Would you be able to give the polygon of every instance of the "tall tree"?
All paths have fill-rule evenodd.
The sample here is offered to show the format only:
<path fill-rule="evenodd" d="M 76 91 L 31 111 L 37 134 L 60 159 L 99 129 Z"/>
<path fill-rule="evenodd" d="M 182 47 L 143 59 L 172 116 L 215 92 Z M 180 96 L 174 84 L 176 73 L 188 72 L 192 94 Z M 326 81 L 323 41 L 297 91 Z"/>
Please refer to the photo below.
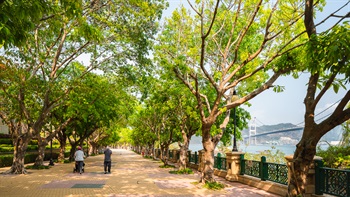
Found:
<path fill-rule="evenodd" d="M 305 16 L 304 23 L 309 39 L 309 41 L 306 47 L 305 66 L 310 73 L 306 94 L 304 99 L 305 109 L 304 120 L 305 124 L 302 137 L 296 147 L 292 163 L 292 174 L 288 187 L 288 192 L 289 196 L 298 196 L 304 194 L 307 181 L 307 176 L 310 165 L 313 161 L 316 151 L 316 146 L 321 137 L 335 127 L 350 119 L 350 108 L 346 107 L 349 102 L 350 96 L 350 90 L 347 91 L 338 104 L 333 112 L 326 118 L 319 122 L 315 119 L 315 112 L 320 101 L 327 92 L 331 91 L 331 86 L 336 94 L 339 88 L 343 87 L 350 82 L 350 47 L 350 27 L 348 21 L 341 25 L 331 26 L 330 29 L 320 34 L 316 34 L 316 25 L 314 22 L 314 14 L 315 2 L 312 0 L 305 0 Z M 350 11 L 343 16 L 336 14 L 338 10 L 329 17 L 337 17 L 336 24 L 338 24 L 347 17 L 349 17 Z M 346 7 L 350 2 L 347 2 L 342 8 Z"/>
<path fill-rule="evenodd" d="M 38 136 L 51 114 L 52 110 L 61 105 L 69 92 L 73 89 L 75 81 L 84 77 L 86 73 L 98 68 L 102 70 L 117 68 L 115 72 L 120 73 L 118 69 L 148 64 L 147 56 L 150 45 L 149 41 L 155 33 L 157 28 L 156 23 L 165 5 L 163 0 L 153 0 L 145 2 L 136 1 L 103 0 L 97 1 L 47 1 L 49 9 L 44 10 L 42 19 L 34 23 L 34 30 L 29 32 L 25 44 L 18 47 L 13 47 L 1 52 L 0 59 L 1 68 L 5 70 L 1 79 L 1 100 L 6 108 L 1 108 L 0 115 L 9 127 L 14 140 L 15 150 L 14 160 L 10 173 L 25 173 L 24 164 L 24 156 L 28 141 L 34 136 Z M 88 57 L 89 61 L 78 75 L 71 75 L 70 84 L 61 83 L 65 78 L 64 71 L 72 64 L 78 64 L 77 59 L 82 56 Z"/>
<path fill-rule="evenodd" d="M 192 10 L 187 10 L 183 7 L 173 12 L 172 17 L 166 20 L 163 31 L 158 38 L 158 49 L 159 63 L 166 69 L 172 70 L 191 92 L 196 100 L 196 107 L 199 111 L 201 123 L 202 142 L 205 151 L 204 156 L 204 166 L 202 170 L 201 182 L 213 180 L 214 149 L 226 131 L 231 109 L 245 103 L 267 89 L 271 88 L 278 77 L 288 73 L 296 67 L 293 63 L 293 50 L 301 45 L 304 33 L 302 22 L 303 11 L 300 7 L 302 1 L 275 1 L 271 2 L 262 0 L 234 1 L 219 0 L 213 1 L 202 0 L 192 4 L 188 1 Z M 241 97 L 237 100 L 232 99 L 234 91 Z M 275 91 L 280 91 L 284 87 L 274 86 Z"/>
<path fill-rule="evenodd" d="M 26 39 L 31 36 L 30 33 L 35 27 L 35 24 L 41 20 L 46 10 L 50 9 L 49 4 L 44 0 L 23 1 L 21 0 L 1 0 L 0 3 L 0 49 L 3 45 L 6 48 L 14 46 L 19 46 L 25 44 Z"/>

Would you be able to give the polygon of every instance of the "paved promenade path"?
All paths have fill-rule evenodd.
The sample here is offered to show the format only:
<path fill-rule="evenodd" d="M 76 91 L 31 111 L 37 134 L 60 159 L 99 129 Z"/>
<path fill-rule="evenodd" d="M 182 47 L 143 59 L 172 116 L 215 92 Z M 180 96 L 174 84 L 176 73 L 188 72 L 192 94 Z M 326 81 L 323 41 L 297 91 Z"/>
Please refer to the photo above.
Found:
<path fill-rule="evenodd" d="M 43 170 L 28 170 L 28 175 L 10 175 L 0 174 L 0 197 L 85 197 L 89 196 L 106 197 L 187 197 L 195 196 L 196 197 L 202 197 L 206 196 L 211 197 L 259 197 L 264 196 L 275 197 L 277 196 L 239 183 L 229 182 L 224 183 L 230 185 L 224 189 L 217 191 L 201 188 L 197 185 L 192 183 L 198 182 L 200 175 L 196 172 L 192 175 L 177 175 L 168 173 L 172 169 L 168 169 L 159 168 L 161 162 L 143 158 L 139 155 L 131 151 L 119 149 L 113 149 L 111 174 L 104 174 L 103 167 L 103 155 L 94 156 L 88 157 L 85 161 L 85 174 L 73 173 L 74 163 L 64 164 L 57 164 L 49 169 Z M 8 168 L 0 168 L 0 173 L 10 169 Z"/>

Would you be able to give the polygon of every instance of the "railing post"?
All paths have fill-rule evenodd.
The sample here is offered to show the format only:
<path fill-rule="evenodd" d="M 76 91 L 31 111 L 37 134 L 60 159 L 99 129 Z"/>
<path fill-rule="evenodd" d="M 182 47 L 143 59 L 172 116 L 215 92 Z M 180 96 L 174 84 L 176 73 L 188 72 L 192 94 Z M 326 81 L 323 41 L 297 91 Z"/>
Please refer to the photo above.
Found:
<path fill-rule="evenodd" d="M 219 169 L 223 168 L 221 166 L 221 155 L 219 152 L 217 155 L 217 169 L 221 170 Z"/>
<path fill-rule="evenodd" d="M 245 167 L 244 154 L 241 154 L 240 157 L 240 163 L 241 167 L 240 171 L 240 175 L 244 175 L 245 173 Z"/>
<path fill-rule="evenodd" d="M 349 171 L 345 174 L 347 174 L 347 186 L 346 189 L 347 187 L 346 191 L 347 189 L 347 194 L 350 195 L 350 171 Z"/>
<path fill-rule="evenodd" d="M 188 150 L 188 159 L 187 163 L 190 163 L 191 161 L 191 150 Z"/>
<path fill-rule="evenodd" d="M 198 164 L 198 155 L 196 150 L 195 153 L 195 159 L 194 157 L 195 164 Z"/>
<path fill-rule="evenodd" d="M 315 162 L 315 194 L 318 195 L 323 195 L 324 185 L 324 174 L 322 169 L 321 169 L 323 166 L 323 161 L 321 160 L 317 160 L 313 161 Z"/>
<path fill-rule="evenodd" d="M 231 181 L 239 181 L 240 177 L 241 167 L 241 162 L 240 158 L 242 154 L 243 155 L 245 154 L 242 152 L 238 152 L 238 151 L 236 152 L 226 152 L 226 158 L 221 158 L 221 160 L 226 160 L 226 166 L 227 174 L 225 178 L 226 180 Z M 223 165 L 221 162 L 221 167 L 222 169 Z"/>
<path fill-rule="evenodd" d="M 266 181 L 268 177 L 268 167 L 266 161 L 266 157 L 264 156 L 261 157 L 260 168 L 260 176 L 262 181 Z"/>

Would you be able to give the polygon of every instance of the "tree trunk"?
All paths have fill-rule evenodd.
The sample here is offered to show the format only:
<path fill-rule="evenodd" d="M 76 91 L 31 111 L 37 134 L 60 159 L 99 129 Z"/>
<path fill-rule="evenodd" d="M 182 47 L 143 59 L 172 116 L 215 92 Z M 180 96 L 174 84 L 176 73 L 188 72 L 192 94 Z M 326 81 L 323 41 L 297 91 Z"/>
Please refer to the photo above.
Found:
<path fill-rule="evenodd" d="M 166 165 L 167 167 L 168 163 L 169 153 L 168 148 L 161 146 L 161 159 L 165 167 Z"/>
<path fill-rule="evenodd" d="M 26 135 L 20 136 L 13 140 L 14 148 L 14 152 L 13 163 L 10 170 L 8 171 L 7 172 L 7 173 L 20 174 L 25 174 L 27 173 L 24 167 L 24 160 L 25 156 L 29 141 L 31 140 L 31 138 L 27 133 Z"/>
<path fill-rule="evenodd" d="M 37 167 L 42 166 L 44 165 L 45 151 L 46 146 L 48 143 L 47 144 L 46 139 L 42 139 L 41 137 L 38 137 L 38 156 L 36 158 L 34 165 L 35 166 Z"/>
<path fill-rule="evenodd" d="M 187 168 L 188 149 L 189 147 L 190 138 L 187 137 L 187 134 L 186 137 L 183 137 L 184 141 L 183 144 L 179 145 L 180 147 L 180 153 L 179 166 L 179 170 L 183 170 Z"/>
<path fill-rule="evenodd" d="M 70 152 L 69 161 L 74 161 L 74 155 L 76 151 L 76 146 L 72 146 Z"/>
<path fill-rule="evenodd" d="M 188 156 L 187 158 L 188 148 L 188 144 L 181 146 L 180 149 L 180 153 L 179 166 L 179 170 L 183 170 L 187 168 L 187 160 Z"/>
<path fill-rule="evenodd" d="M 43 143 L 38 143 L 38 155 L 35 160 L 34 165 L 34 166 L 38 167 L 39 166 L 43 166 L 44 164 L 45 152 L 45 148 L 46 144 L 42 142 Z"/>
<path fill-rule="evenodd" d="M 88 154 L 90 155 L 94 154 L 98 154 L 98 143 L 97 143 L 93 141 L 89 140 L 88 142 L 89 146 Z"/>
<path fill-rule="evenodd" d="M 60 143 L 60 148 L 58 158 L 58 162 L 63 162 L 65 159 L 65 153 L 66 147 L 65 149 L 66 143 L 66 141 Z"/>
<path fill-rule="evenodd" d="M 209 182 L 215 182 L 214 175 L 214 153 L 215 145 L 212 141 L 210 133 L 210 128 L 205 130 L 205 127 L 202 127 L 203 131 L 202 140 L 202 142 L 204 150 L 204 161 L 202 161 L 203 165 L 202 163 L 203 166 L 201 170 L 201 181 L 202 183 Z"/>
<path fill-rule="evenodd" d="M 66 147 L 65 149 L 67 142 L 67 136 L 65 132 L 65 129 L 62 130 L 58 132 L 56 137 L 58 140 L 60 144 L 60 149 L 58 157 L 58 162 L 63 162 L 65 158 L 65 153 Z"/>
<path fill-rule="evenodd" d="M 299 143 L 297 144 L 295 153 L 294 154 L 293 160 L 290 167 L 291 171 L 292 171 L 290 181 L 288 185 L 288 196 L 290 197 L 303 196 L 304 193 L 305 195 L 305 190 L 307 181 L 307 177 L 309 170 L 311 164 L 312 164 L 314 157 L 316 153 L 316 146 L 319 139 L 316 135 L 304 135 L 303 136 Z M 312 130 L 308 132 L 304 129 L 304 134 L 306 133 L 310 133 L 312 134 L 314 132 Z"/>

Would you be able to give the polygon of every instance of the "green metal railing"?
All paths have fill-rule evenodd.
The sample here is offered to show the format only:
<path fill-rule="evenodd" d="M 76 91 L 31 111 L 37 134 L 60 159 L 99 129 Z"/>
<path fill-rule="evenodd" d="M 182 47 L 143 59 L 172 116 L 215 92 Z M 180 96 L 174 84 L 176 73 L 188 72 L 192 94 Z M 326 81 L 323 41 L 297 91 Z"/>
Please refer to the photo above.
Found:
<path fill-rule="evenodd" d="M 198 155 L 196 151 L 194 154 L 190 154 L 190 151 L 188 155 L 189 161 L 191 163 L 198 164 Z"/>
<path fill-rule="evenodd" d="M 323 167 L 323 163 L 322 160 L 318 160 L 316 161 L 315 162 L 315 182 L 316 180 L 315 189 L 315 194 L 319 195 L 323 195 L 323 193 L 343 197 L 349 197 L 350 195 L 350 170 L 342 170 Z"/>
<path fill-rule="evenodd" d="M 214 168 L 216 168 L 220 170 L 226 170 L 226 159 L 225 157 L 221 157 L 221 155 L 219 152 L 216 157 L 215 155 L 214 158 Z"/>
<path fill-rule="evenodd" d="M 172 159 L 173 158 L 173 154 L 172 151 L 168 150 L 169 155 L 169 159 Z"/>
<path fill-rule="evenodd" d="M 267 180 L 279 183 L 286 185 L 288 184 L 288 169 L 287 165 L 283 164 L 269 163 L 267 161 L 267 171 L 268 169 L 267 176 Z"/>
<path fill-rule="evenodd" d="M 274 182 L 275 182 L 286 185 L 288 184 L 288 170 L 287 165 L 283 164 L 279 164 L 266 162 L 266 157 L 264 156 L 261 157 L 261 161 L 246 160 L 244 159 L 244 155 L 243 154 L 240 156 L 241 170 L 240 174 L 243 175 L 245 174 L 259 178 L 264 181 L 268 180 Z"/>
<path fill-rule="evenodd" d="M 336 196 L 345 197 L 350 197 L 350 170 L 342 170 L 323 167 L 323 163 L 322 160 L 315 160 L 315 194 L 318 195 L 328 194 Z M 248 160 L 244 159 L 244 153 L 240 157 L 240 162 L 241 168 L 240 175 L 246 175 L 253 176 L 259 178 L 263 181 L 267 180 L 285 185 L 289 184 L 288 183 L 288 169 L 287 165 L 274 163 L 266 162 L 266 157 L 262 156 L 260 161 Z M 226 162 L 226 158 L 219 154 L 214 157 L 214 168 L 221 170 L 227 170 Z M 199 164 L 199 156 L 197 152 L 192 153 L 189 150 L 188 155 L 188 160 L 190 163 Z M 169 158 L 173 158 L 173 156 L 178 158 L 180 154 L 173 155 L 173 152 L 169 150 Z"/>

